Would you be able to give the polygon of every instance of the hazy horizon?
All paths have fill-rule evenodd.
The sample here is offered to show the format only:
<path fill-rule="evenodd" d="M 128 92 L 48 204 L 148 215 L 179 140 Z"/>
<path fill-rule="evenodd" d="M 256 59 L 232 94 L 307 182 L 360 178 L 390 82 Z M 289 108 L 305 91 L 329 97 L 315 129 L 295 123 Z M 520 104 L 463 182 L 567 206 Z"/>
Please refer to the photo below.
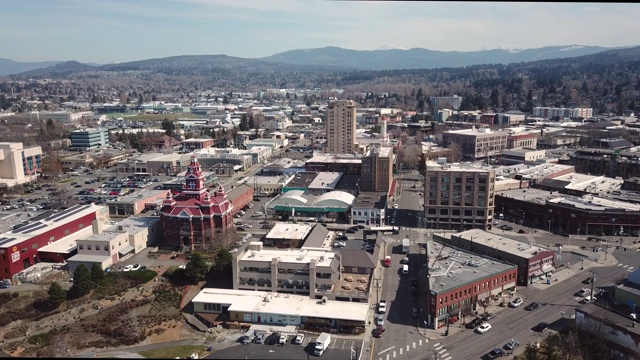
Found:
<path fill-rule="evenodd" d="M 473 51 L 498 48 L 519 49 L 577 45 L 611 47 L 637 46 L 640 33 L 635 20 L 640 17 L 640 3 L 526 3 L 341 1 L 247 0 L 233 1 L 221 0 L 109 1 L 67 0 L 49 1 L 23 0 L 4 4 L 4 20 L 0 25 L 0 42 L 4 45 L 1 57 L 21 62 L 62 61 L 72 60 L 88 63 L 105 64 L 184 55 L 224 55 L 246 58 L 259 58 L 290 50 L 319 48 L 331 46 L 357 50 L 372 50 L 391 47 L 404 49 L 417 48 L 444 51 Z"/>

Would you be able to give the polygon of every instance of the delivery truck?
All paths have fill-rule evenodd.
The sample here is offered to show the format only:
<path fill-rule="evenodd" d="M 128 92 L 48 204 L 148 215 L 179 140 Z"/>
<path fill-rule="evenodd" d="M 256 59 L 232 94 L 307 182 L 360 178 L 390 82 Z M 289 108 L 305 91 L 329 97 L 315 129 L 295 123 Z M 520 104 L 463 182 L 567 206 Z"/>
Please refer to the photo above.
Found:
<path fill-rule="evenodd" d="M 320 356 L 323 354 L 324 350 L 326 350 L 329 345 L 331 341 L 331 335 L 328 333 L 321 333 L 317 339 L 316 342 L 314 353 L 316 356 Z"/>
<path fill-rule="evenodd" d="M 410 252 L 410 239 L 406 238 L 405 237 L 402 241 L 402 252 L 406 254 Z"/>

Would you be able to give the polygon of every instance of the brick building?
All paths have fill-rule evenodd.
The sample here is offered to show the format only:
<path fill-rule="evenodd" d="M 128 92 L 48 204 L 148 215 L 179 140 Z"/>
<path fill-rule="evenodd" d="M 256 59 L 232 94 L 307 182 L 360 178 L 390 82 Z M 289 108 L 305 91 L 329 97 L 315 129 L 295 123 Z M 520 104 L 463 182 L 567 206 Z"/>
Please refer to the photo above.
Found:
<path fill-rule="evenodd" d="M 205 176 L 194 154 L 188 167 L 182 192 L 174 198 L 170 192 L 164 200 L 160 212 L 166 244 L 176 246 L 188 246 L 192 248 L 202 246 L 213 241 L 218 234 L 215 233 L 218 228 L 222 230 L 233 226 L 233 212 L 234 208 L 221 185 L 212 196 L 205 185 Z"/>

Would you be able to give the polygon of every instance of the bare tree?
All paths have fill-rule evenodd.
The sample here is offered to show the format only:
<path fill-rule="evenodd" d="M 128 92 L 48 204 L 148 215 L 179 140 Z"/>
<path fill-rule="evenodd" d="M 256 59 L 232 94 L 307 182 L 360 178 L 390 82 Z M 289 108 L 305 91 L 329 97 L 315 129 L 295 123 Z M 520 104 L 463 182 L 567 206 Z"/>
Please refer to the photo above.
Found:
<path fill-rule="evenodd" d="M 463 156 L 462 149 L 461 145 L 457 143 L 451 142 L 447 147 L 450 151 L 447 157 L 449 162 L 457 162 L 461 160 Z"/>
<path fill-rule="evenodd" d="M 404 151 L 403 163 L 407 168 L 411 169 L 415 169 L 420 159 L 422 152 L 422 147 L 419 145 L 408 145 Z"/>

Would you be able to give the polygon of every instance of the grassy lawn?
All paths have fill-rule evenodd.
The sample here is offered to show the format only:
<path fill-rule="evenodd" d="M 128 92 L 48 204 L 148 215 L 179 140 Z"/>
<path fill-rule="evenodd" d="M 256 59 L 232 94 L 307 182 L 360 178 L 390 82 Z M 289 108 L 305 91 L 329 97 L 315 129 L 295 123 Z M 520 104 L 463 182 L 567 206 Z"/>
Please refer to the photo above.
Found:
<path fill-rule="evenodd" d="M 189 357 L 192 353 L 197 352 L 200 358 L 209 354 L 209 352 L 205 350 L 205 346 L 191 345 L 183 346 L 163 348 L 151 350 L 138 353 L 146 358 L 163 358 L 168 359 L 181 358 L 185 358 Z"/>

